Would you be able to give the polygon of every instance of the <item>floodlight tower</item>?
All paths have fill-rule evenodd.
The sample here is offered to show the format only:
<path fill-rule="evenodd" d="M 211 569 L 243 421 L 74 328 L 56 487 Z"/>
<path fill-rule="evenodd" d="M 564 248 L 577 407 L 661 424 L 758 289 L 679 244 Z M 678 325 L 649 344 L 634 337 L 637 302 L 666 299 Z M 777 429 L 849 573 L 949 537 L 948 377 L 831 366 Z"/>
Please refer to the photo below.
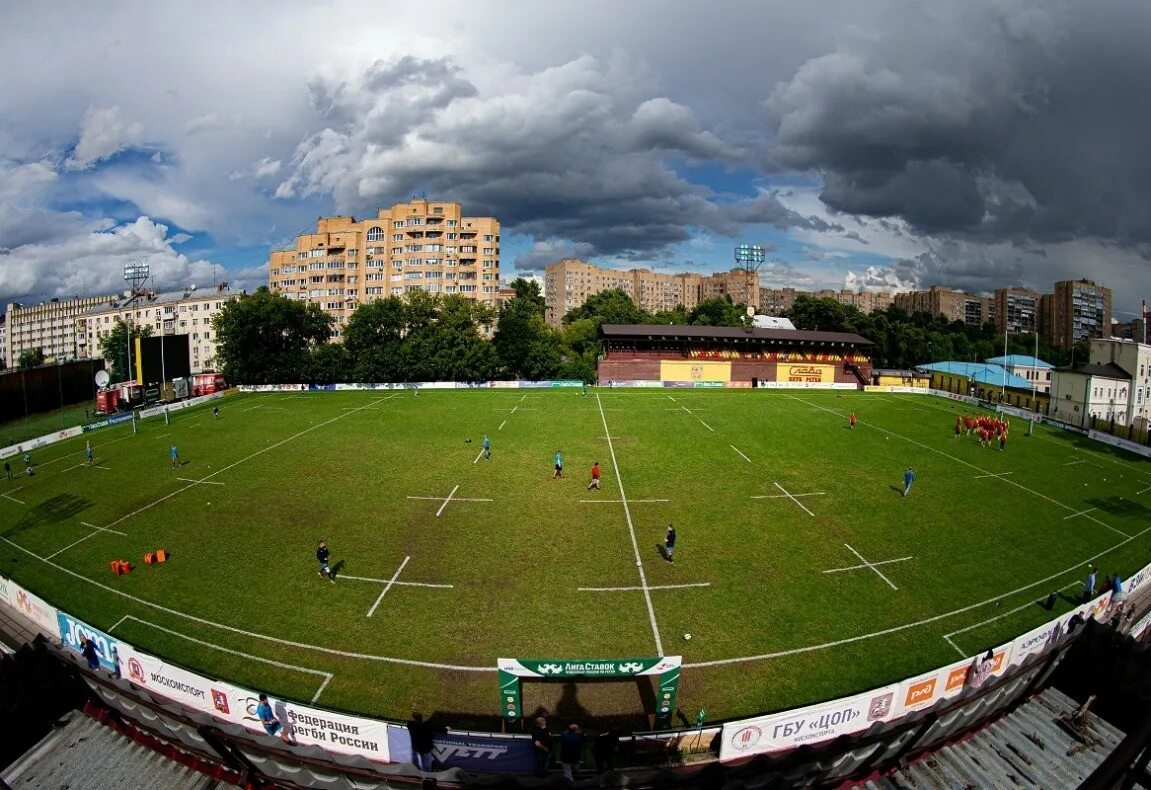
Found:
<path fill-rule="evenodd" d="M 734 260 L 740 268 L 749 273 L 756 273 L 765 261 L 765 248 L 761 245 L 741 244 L 734 248 Z"/>
<path fill-rule="evenodd" d="M 150 275 L 150 268 L 147 262 L 135 264 L 128 264 L 124 266 L 123 275 L 124 281 L 130 285 L 130 294 L 125 303 L 125 307 L 130 307 L 135 300 L 141 293 L 141 285 L 147 281 Z M 128 371 L 131 371 L 131 328 L 130 315 L 127 315 L 125 323 L 128 335 L 128 350 L 127 363 Z"/>

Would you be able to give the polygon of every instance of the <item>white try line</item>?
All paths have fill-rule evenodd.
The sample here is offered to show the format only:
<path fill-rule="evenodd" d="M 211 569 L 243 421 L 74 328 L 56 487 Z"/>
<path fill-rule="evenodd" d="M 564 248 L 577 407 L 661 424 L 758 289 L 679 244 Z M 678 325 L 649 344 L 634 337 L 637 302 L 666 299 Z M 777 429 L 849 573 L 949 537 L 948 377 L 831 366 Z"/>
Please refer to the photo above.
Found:
<path fill-rule="evenodd" d="M 473 463 L 474 464 L 478 463 L 478 460 L 484 456 L 485 452 L 485 451 L 481 446 L 481 448 L 478 454 L 474 460 Z"/>
<path fill-rule="evenodd" d="M 403 586 L 446 589 L 453 589 L 455 585 L 447 584 L 429 583 L 402 581 L 391 581 L 396 586 Z M 355 576 L 343 574 L 338 574 L 339 579 L 355 580 L 383 584 L 388 584 L 390 580 Z"/>
<path fill-rule="evenodd" d="M 609 500 L 601 499 L 593 500 L 581 499 L 579 503 L 607 503 L 620 504 L 625 501 L 621 499 L 615 499 Z M 668 499 L 642 499 L 634 500 L 627 500 L 630 504 L 651 503 L 665 503 L 669 501 Z"/>
<path fill-rule="evenodd" d="M 274 666 L 320 676 L 325 679 L 311 699 L 312 704 L 316 702 L 333 677 L 331 673 L 255 656 L 186 635 L 132 615 L 126 615 L 109 630 L 110 633 L 118 626 L 127 620 L 138 622 L 169 634 L 202 646 L 208 647 L 222 652 Z"/>
<path fill-rule="evenodd" d="M 978 475 L 972 479 L 993 478 L 1000 478 L 1007 475 L 1014 474 L 1010 470 L 1005 472 L 995 473 L 990 473 Z"/>
<path fill-rule="evenodd" d="M 656 655 L 664 655 L 658 627 L 642 561 L 632 519 L 612 441 L 608 439 L 609 450 L 628 526 L 637 568 L 640 576 L 641 584 L 657 651 Z M 606 436 L 610 437 L 611 433 L 606 421 L 606 416 L 603 411 L 602 401 L 598 392 L 596 398 Z"/>
<path fill-rule="evenodd" d="M 212 481 L 204 480 L 199 480 L 191 479 L 187 478 L 177 477 L 176 480 L 199 484 L 201 483 L 213 485 L 224 486 L 225 484 L 221 482 Z"/>
<path fill-rule="evenodd" d="M 869 562 L 856 550 L 848 544 L 843 544 L 866 566 L 872 570 L 894 590 L 899 590 L 890 579 L 875 567 L 875 564 Z"/>
<path fill-rule="evenodd" d="M 732 449 L 746 461 L 751 464 L 751 459 L 733 445 L 729 445 Z"/>
<path fill-rule="evenodd" d="M 404 568 L 410 560 L 410 556 L 406 556 L 404 561 L 401 564 L 393 576 L 388 582 L 370 609 L 367 614 L 368 618 L 372 617 L 383 598 L 395 583 L 396 580 Z"/>
<path fill-rule="evenodd" d="M 1071 514 L 1067 516 L 1065 516 L 1063 520 L 1068 520 L 1075 517 L 1089 513 L 1098 509 L 1094 507 L 1077 512 Z"/>
<path fill-rule="evenodd" d="M 958 647 L 952 639 L 955 636 L 989 624 L 1036 605 L 1036 602 L 1032 601 L 1004 612 L 996 616 L 944 635 L 944 639 L 955 649 L 962 655 L 967 656 L 967 653 Z M 1062 591 L 1074 587 L 1080 586 L 1080 582 L 1073 582 L 1058 589 L 1058 591 Z"/>
<path fill-rule="evenodd" d="M 873 568 L 873 566 L 902 562 L 913 559 L 913 556 L 880 561 L 859 565 L 849 566 L 824 570 L 822 573 L 826 574 L 864 569 L 865 568 Z"/>
<path fill-rule="evenodd" d="M 873 424 L 867 422 L 866 427 L 895 437 L 922 448 L 935 453 L 982 473 L 989 474 L 986 470 L 981 468 L 976 465 L 931 446 Z M 1074 511 L 1074 508 L 1050 497 L 1014 481 L 1009 480 L 1004 477 L 996 477 L 1001 481 L 1034 495 L 1068 511 Z M 789 398 L 842 418 L 842 414 L 832 409 L 809 402 L 795 396 L 788 395 Z M 1130 535 L 1092 516 L 1087 516 L 1088 520 L 1092 521 L 1126 538 Z"/>
<path fill-rule="evenodd" d="M 236 466 L 317 429 L 347 417 L 356 412 L 345 412 L 345 413 L 314 425 L 286 438 L 259 450 L 208 475 L 197 483 L 190 484 L 121 517 L 105 526 L 111 527 L 153 507 L 199 484 Z M 381 398 L 357 410 L 366 409 L 388 398 Z"/>
<path fill-rule="evenodd" d="M 635 586 L 615 587 L 579 587 L 576 591 L 601 592 L 623 592 L 649 590 L 662 590 L 692 588 L 709 587 L 711 583 L 683 583 L 685 584 L 661 585 L 657 585 L 646 587 Z"/>
<path fill-rule="evenodd" d="M 798 496 L 813 495 L 820 495 L 815 493 L 807 494 L 794 495 L 787 491 L 777 482 L 772 483 L 781 491 L 784 496 L 794 502 L 799 507 L 814 518 L 815 514 L 811 511 L 799 501 Z M 774 497 L 763 497 L 766 498 L 776 498 Z"/>
<path fill-rule="evenodd" d="M 286 639 L 239 628 L 180 611 L 131 594 L 48 560 L 23 547 L 0 534 L 0 540 L 17 550 L 79 581 L 147 607 L 208 626 L 255 639 L 260 639 L 272 643 L 346 658 L 425 668 L 482 673 L 494 673 L 498 671 L 496 667 L 489 665 L 457 665 L 346 651 Z"/>

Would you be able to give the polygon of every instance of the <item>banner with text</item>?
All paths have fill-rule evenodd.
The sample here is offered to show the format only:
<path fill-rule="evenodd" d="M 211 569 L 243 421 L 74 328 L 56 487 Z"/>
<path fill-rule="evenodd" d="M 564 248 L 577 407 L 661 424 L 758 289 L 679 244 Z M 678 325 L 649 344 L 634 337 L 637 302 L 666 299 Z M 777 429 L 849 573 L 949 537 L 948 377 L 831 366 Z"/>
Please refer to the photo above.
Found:
<path fill-rule="evenodd" d="M 32 593 L 26 590 L 14 582 L 10 580 L 5 584 L 7 599 L 7 603 L 37 624 L 43 633 L 51 635 L 59 634 L 58 610 Z"/>
<path fill-rule="evenodd" d="M 813 384 L 825 384 L 834 382 L 837 368 L 833 365 L 806 363 L 787 363 L 779 362 L 777 366 L 777 380 L 781 382 Z"/>
<path fill-rule="evenodd" d="M 316 745 L 328 750 L 344 754 L 361 756 L 374 761 L 388 762 L 390 758 L 388 725 L 384 722 L 317 709 L 292 702 L 270 699 L 274 714 L 289 731 L 294 741 L 301 745 Z M 254 717 L 258 700 L 254 694 L 245 701 L 245 709 L 249 717 Z"/>
<path fill-rule="evenodd" d="M 29 440 L 25 442 L 13 445 L 0 449 L 0 459 L 8 458 L 21 453 L 30 451 L 67 439 L 81 435 L 83 431 L 82 426 L 75 426 Z"/>
<path fill-rule="evenodd" d="M 890 685 L 867 693 L 787 712 L 732 723 L 724 726 L 720 754 L 721 761 L 740 759 L 763 753 L 781 751 L 822 742 L 844 735 L 850 735 L 867 729 L 877 723 L 887 721 L 895 717 L 895 699 L 900 687 L 896 685 Z"/>
<path fill-rule="evenodd" d="M 660 376 L 663 381 L 731 381 L 731 363 L 726 361 L 693 361 L 661 360 L 660 365 Z"/>
<path fill-rule="evenodd" d="M 976 681 L 973 672 L 976 662 L 982 659 L 981 655 L 963 659 L 952 664 L 901 682 L 896 699 L 896 717 L 929 707 L 939 701 L 957 696 Z M 988 677 L 1002 675 L 1008 667 L 1012 643 L 994 649 Z"/>
<path fill-rule="evenodd" d="M 480 773 L 530 774 L 534 772 L 534 750 L 530 736 L 452 731 L 446 734 L 433 736 L 433 765 L 438 770 L 455 767 Z M 388 728 L 389 758 L 394 762 L 414 762 L 409 731 L 403 725 L 391 724 Z"/>
<path fill-rule="evenodd" d="M 223 393 L 221 392 L 197 397 L 187 400 L 144 409 L 139 412 L 139 418 L 144 419 L 159 415 L 168 412 L 178 411 L 202 404 L 223 397 Z"/>
<path fill-rule="evenodd" d="M 113 672 L 117 672 L 118 644 L 114 638 L 97 629 L 82 622 L 63 612 L 58 612 L 59 635 L 62 645 L 70 649 L 76 653 L 81 654 L 81 638 L 87 638 L 95 644 L 100 665 L 105 669 Z"/>
<path fill-rule="evenodd" d="M 259 728 L 258 720 L 250 721 L 245 719 L 245 700 L 252 694 L 226 683 L 207 679 L 138 650 L 125 642 L 119 641 L 117 646 L 123 678 L 151 693 L 188 707 L 252 729 Z"/>
<path fill-rule="evenodd" d="M 1093 430 L 1088 430 L 1087 434 L 1089 438 L 1147 457 L 1151 457 L 1151 447 L 1117 437 L 1101 432 Z"/>

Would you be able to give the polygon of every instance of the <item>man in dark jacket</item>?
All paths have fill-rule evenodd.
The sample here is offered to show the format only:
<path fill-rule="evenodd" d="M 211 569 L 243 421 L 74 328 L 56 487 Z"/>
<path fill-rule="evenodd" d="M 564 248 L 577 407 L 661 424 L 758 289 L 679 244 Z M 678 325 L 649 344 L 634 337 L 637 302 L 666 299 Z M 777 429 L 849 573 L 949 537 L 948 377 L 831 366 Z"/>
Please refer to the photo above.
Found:
<path fill-rule="evenodd" d="M 561 760 L 564 777 L 570 780 L 574 780 L 574 773 L 578 768 L 582 760 L 582 754 L 584 742 L 584 736 L 577 724 L 573 723 L 561 736 Z"/>
<path fill-rule="evenodd" d="M 531 732 L 534 751 L 536 773 L 541 776 L 546 774 L 550 763 L 552 746 L 552 737 L 547 728 L 547 720 L 542 716 L 538 716 Z"/>
<path fill-rule="evenodd" d="M 407 725 L 410 735 L 415 766 L 428 773 L 432 771 L 434 745 L 433 740 L 434 736 L 446 734 L 449 730 L 446 726 L 435 726 L 425 722 L 421 712 L 412 712 L 412 718 Z"/>

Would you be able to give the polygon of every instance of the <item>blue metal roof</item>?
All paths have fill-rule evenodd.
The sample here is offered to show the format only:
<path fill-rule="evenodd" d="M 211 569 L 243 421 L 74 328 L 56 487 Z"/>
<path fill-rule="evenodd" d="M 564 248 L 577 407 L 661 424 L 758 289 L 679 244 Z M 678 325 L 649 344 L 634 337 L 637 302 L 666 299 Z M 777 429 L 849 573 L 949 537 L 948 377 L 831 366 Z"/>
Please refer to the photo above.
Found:
<path fill-rule="evenodd" d="M 1050 369 L 1055 366 L 1036 357 L 1028 355 L 1013 354 L 1011 355 L 988 358 L 986 362 L 1006 367 L 1013 367 L 1022 366 L 1046 369 Z"/>
<path fill-rule="evenodd" d="M 976 382 L 995 387 L 1010 387 L 1014 389 L 1029 390 L 1033 388 L 1032 382 L 1022 377 L 1010 373 L 1003 366 L 987 363 L 952 361 L 945 361 L 921 366 L 919 369 L 964 376 Z"/>

